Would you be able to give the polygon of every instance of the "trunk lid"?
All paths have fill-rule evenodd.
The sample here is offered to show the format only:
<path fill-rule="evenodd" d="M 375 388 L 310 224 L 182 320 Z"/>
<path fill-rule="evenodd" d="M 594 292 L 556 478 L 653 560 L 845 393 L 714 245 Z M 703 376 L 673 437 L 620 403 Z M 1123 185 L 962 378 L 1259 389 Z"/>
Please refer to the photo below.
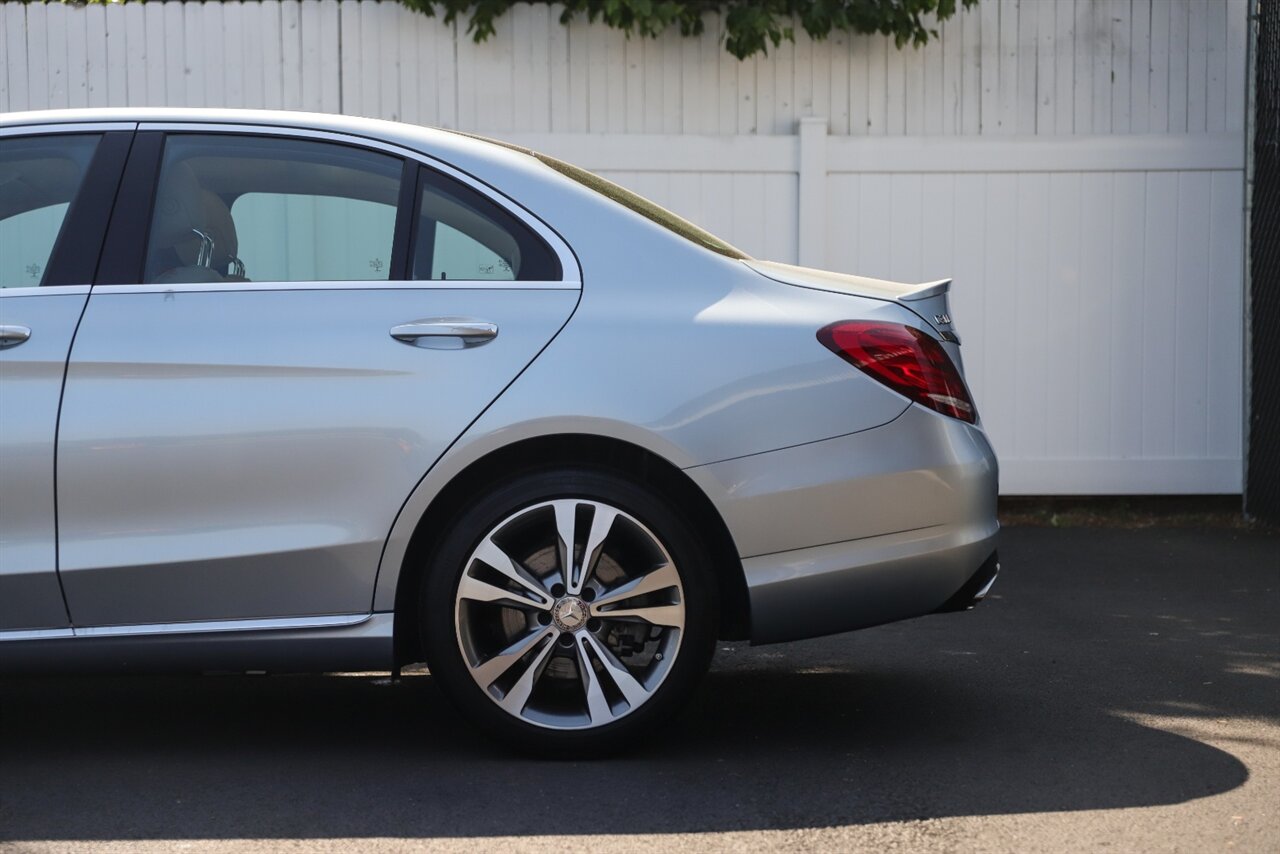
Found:
<path fill-rule="evenodd" d="M 784 284 L 898 303 L 920 317 L 941 342 L 963 374 L 963 366 L 959 350 L 960 340 L 955 331 L 949 307 L 949 292 L 952 280 L 946 279 L 914 285 L 773 262 L 749 259 L 742 262 L 758 274 Z"/>
<path fill-rule="evenodd" d="M 750 259 L 742 262 L 759 274 L 785 284 L 888 301 L 897 302 L 922 318 L 944 340 L 959 344 L 950 314 L 949 302 L 950 278 L 916 285 L 820 270 L 774 262 Z"/>

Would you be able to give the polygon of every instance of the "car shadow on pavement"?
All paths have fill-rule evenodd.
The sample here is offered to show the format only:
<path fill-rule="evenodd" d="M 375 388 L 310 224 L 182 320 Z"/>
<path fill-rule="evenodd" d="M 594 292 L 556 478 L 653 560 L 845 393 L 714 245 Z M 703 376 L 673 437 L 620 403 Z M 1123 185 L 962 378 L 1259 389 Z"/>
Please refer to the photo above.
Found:
<path fill-rule="evenodd" d="M 36 678 L 0 680 L 0 840 L 436 837 L 661 833 L 822 827 L 937 817 L 1120 808 L 1179 803 L 1231 790 L 1247 781 L 1249 769 L 1231 753 L 1150 723 L 1152 719 L 1247 717 L 1279 722 L 1275 580 L 1251 561 L 1258 544 L 1238 533 L 1222 534 L 1209 553 L 1248 552 L 1207 582 L 1171 567 L 1195 542 L 1160 541 L 1176 558 L 1121 570 L 1125 541 L 1094 532 L 1081 541 L 1011 530 L 1002 549 L 1022 567 L 1005 575 L 998 598 L 971 614 L 938 616 L 846 636 L 775 647 L 726 645 L 692 708 L 641 750 L 612 760 L 570 755 L 554 761 L 517 758 L 474 733 L 448 706 L 430 677 L 222 677 Z"/>

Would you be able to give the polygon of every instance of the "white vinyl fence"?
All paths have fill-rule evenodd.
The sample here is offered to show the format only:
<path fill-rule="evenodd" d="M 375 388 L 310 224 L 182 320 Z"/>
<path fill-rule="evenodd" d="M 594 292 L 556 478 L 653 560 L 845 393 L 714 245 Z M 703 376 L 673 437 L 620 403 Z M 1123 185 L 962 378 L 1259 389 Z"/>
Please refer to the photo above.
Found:
<path fill-rule="evenodd" d="M 953 305 L 971 383 L 1002 462 L 1005 494 L 1237 493 L 1241 486 L 1245 54 L 1246 0 L 988 0 L 940 27 L 942 37 L 922 50 L 897 50 L 883 37 L 806 39 L 741 63 L 724 53 L 715 15 L 701 39 L 635 39 L 579 21 L 562 28 L 554 6 L 517 6 L 487 44 L 475 45 L 459 30 L 389 3 L 270 0 L 259 3 L 133 3 L 110 6 L 0 5 L 0 110 L 109 105 L 181 105 L 307 109 L 383 117 L 481 132 L 539 148 L 604 174 L 668 206 L 758 256 L 912 282 L 954 276 Z"/>

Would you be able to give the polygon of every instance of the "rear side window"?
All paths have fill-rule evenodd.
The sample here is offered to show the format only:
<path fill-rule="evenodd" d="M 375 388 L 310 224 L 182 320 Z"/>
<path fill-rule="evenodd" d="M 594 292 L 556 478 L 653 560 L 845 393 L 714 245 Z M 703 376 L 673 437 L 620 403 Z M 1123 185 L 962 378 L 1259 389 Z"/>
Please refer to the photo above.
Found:
<path fill-rule="evenodd" d="M 172 136 L 166 141 L 148 242 L 144 283 L 238 282 L 385 281 L 391 276 L 392 250 L 403 165 L 399 158 L 335 143 L 287 138 L 213 134 Z"/>
<path fill-rule="evenodd" d="M 100 136 L 96 135 L 65 135 L 0 139 L 0 288 L 40 286 L 44 280 L 52 253 L 61 233 L 71 203 L 80 189 Z"/>
<path fill-rule="evenodd" d="M 456 180 L 424 167 L 420 173 L 417 231 L 412 246 L 412 278 L 419 280 L 484 281 L 561 281 L 562 271 L 558 257 L 536 233 L 504 208 Z"/>

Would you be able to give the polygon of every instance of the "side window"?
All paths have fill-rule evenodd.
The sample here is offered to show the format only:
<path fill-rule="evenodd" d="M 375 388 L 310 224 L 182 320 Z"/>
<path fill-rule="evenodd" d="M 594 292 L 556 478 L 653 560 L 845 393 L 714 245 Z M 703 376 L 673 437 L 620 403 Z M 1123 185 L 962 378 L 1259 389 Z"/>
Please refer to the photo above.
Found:
<path fill-rule="evenodd" d="M 423 167 L 420 180 L 419 216 L 413 246 L 412 278 L 422 280 L 517 281 L 560 281 L 563 275 L 558 258 L 548 245 L 525 224 L 494 202 L 461 183 L 438 172 Z"/>
<path fill-rule="evenodd" d="M 0 287 L 35 287 L 42 283 L 69 208 L 82 183 L 99 139 L 98 135 L 57 135 L 0 139 Z"/>
<path fill-rule="evenodd" d="M 144 283 L 352 281 L 388 280 L 391 273 L 393 241 L 403 164 L 399 158 L 339 144 L 306 140 L 226 134 L 228 135 L 170 135 L 165 145 L 147 251 Z"/>

